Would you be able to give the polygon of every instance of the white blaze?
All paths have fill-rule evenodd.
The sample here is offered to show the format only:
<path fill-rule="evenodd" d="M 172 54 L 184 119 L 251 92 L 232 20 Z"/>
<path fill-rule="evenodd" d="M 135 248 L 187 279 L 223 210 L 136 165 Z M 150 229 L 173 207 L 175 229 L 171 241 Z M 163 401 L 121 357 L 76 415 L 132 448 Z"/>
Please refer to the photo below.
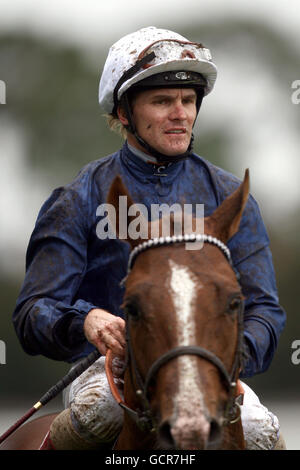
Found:
<path fill-rule="evenodd" d="M 171 278 L 170 283 L 173 301 L 175 307 L 176 313 L 178 337 L 178 346 L 195 344 L 195 327 L 193 306 L 196 295 L 196 284 L 192 277 L 192 274 L 187 267 L 178 265 L 171 260 L 168 261 L 171 267 Z"/>
<path fill-rule="evenodd" d="M 186 266 L 181 266 L 169 259 L 169 264 L 171 269 L 170 286 L 172 298 L 174 304 L 176 315 L 177 339 L 178 346 L 196 345 L 195 328 L 196 330 L 195 317 L 196 293 L 198 289 L 203 287 Z M 176 418 L 180 420 L 183 426 L 186 418 L 190 419 L 193 415 L 196 416 L 198 411 L 203 411 L 203 399 L 199 382 L 199 374 L 197 366 L 197 357 L 192 355 L 184 355 L 178 357 L 178 375 L 179 379 L 178 388 L 178 394 L 175 398 L 175 412 Z"/>

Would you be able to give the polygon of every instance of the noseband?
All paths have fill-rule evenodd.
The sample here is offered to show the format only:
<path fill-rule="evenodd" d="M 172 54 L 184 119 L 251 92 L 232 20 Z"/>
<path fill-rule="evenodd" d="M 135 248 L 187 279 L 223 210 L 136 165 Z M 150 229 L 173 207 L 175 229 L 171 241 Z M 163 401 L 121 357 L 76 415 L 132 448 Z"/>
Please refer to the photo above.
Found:
<path fill-rule="evenodd" d="M 127 353 L 126 363 L 130 365 L 131 381 L 137 384 L 136 394 L 140 402 L 141 408 L 137 410 L 133 410 L 123 402 L 118 403 L 143 431 L 156 431 L 156 426 L 148 398 L 149 386 L 162 366 L 173 359 L 183 355 L 194 355 L 206 360 L 211 363 L 218 369 L 229 396 L 223 418 L 223 425 L 234 423 L 240 419 L 241 412 L 238 397 L 235 396 L 236 386 L 235 377 L 237 376 L 240 365 L 243 337 L 243 318 L 244 304 L 241 302 L 238 313 L 238 338 L 236 352 L 233 364 L 229 374 L 223 363 L 215 354 L 208 350 L 199 346 L 180 346 L 168 351 L 157 359 L 151 366 L 147 373 L 145 380 L 143 380 L 138 369 L 130 340 L 129 323 L 128 313 L 125 312 L 126 318 L 126 331 Z M 122 285 L 132 269 L 135 260 L 139 253 L 150 248 L 177 243 L 188 242 L 202 242 L 212 244 L 220 249 L 234 270 L 229 248 L 220 241 L 214 237 L 206 235 L 187 234 L 177 236 L 167 237 L 163 237 L 151 239 L 137 246 L 130 254 L 126 278 L 122 280 Z M 234 269 L 237 276 L 238 279 L 238 274 Z"/>

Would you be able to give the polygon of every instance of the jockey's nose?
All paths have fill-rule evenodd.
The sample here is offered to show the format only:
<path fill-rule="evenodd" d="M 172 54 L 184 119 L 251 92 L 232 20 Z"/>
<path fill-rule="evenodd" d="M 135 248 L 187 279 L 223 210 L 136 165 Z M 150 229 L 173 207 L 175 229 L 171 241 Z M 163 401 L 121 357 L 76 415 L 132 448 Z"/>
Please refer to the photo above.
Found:
<path fill-rule="evenodd" d="M 176 120 L 179 121 L 185 121 L 187 118 L 187 111 L 181 100 L 179 100 L 175 102 L 170 113 L 169 118 L 172 121 Z"/>
<path fill-rule="evenodd" d="M 159 427 L 158 434 L 161 448 L 167 450 L 173 449 L 186 450 L 200 450 L 217 448 L 218 445 L 221 439 L 221 425 L 216 420 L 212 419 L 209 421 L 204 418 L 197 425 L 193 418 L 189 423 L 188 419 L 185 424 L 175 422 L 172 426 L 168 420 L 163 421 Z"/>

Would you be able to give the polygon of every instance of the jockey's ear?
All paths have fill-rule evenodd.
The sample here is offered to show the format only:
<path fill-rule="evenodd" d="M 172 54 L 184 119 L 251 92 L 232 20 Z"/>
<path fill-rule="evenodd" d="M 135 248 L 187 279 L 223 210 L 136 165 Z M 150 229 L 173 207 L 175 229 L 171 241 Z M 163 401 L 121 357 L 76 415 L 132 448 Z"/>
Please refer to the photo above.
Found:
<path fill-rule="evenodd" d="M 114 228 L 117 236 L 123 240 L 129 242 L 132 248 L 133 248 L 142 242 L 141 238 L 133 239 L 130 235 L 131 231 L 129 227 L 131 222 L 137 219 L 136 211 L 132 210 L 130 212 L 130 208 L 134 209 L 135 205 L 131 197 L 120 176 L 118 174 L 114 179 L 110 187 L 107 198 L 107 203 L 115 207 L 116 217 L 112 222 L 116 224 Z M 141 216 L 138 216 L 139 222 L 146 234 L 146 239 L 148 234 L 148 220 Z M 120 199 L 121 195 L 124 197 Z M 134 215 L 130 215 L 133 213 L 134 211 Z"/>
<path fill-rule="evenodd" d="M 244 179 L 242 183 L 231 195 L 227 197 L 211 216 L 207 217 L 204 222 L 206 232 L 206 229 L 225 243 L 238 231 L 241 219 L 249 194 L 249 170 L 246 168 Z"/>

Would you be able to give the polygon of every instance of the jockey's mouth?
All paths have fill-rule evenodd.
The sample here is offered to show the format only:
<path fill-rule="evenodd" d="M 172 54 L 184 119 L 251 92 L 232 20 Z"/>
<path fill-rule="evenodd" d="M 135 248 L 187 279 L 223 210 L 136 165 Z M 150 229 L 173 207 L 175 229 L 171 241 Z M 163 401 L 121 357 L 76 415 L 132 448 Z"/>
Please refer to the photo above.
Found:
<path fill-rule="evenodd" d="M 165 133 L 166 134 L 186 134 L 187 132 L 186 128 L 171 128 L 173 129 L 166 130 Z"/>

